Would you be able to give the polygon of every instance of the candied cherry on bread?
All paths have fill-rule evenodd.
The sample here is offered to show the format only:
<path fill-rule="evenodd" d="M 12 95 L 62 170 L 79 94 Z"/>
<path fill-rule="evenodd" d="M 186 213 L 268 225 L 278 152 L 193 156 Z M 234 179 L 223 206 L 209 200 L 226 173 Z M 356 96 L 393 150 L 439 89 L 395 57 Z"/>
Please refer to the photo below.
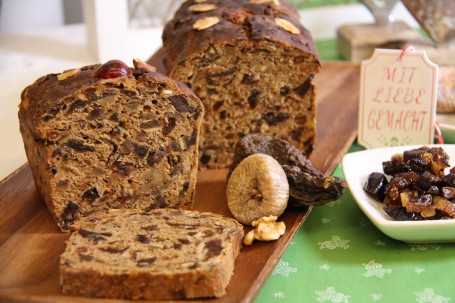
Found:
<path fill-rule="evenodd" d="M 98 68 L 95 74 L 96 77 L 104 78 L 105 79 L 116 78 L 124 76 L 131 74 L 131 69 L 123 62 L 119 60 L 110 60 L 102 65 Z"/>

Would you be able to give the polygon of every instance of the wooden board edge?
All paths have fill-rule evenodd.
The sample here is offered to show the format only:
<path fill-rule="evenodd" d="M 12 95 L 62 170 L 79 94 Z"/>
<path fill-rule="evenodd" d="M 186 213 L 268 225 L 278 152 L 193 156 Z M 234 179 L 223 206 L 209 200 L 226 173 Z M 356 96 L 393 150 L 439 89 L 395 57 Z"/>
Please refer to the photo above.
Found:
<path fill-rule="evenodd" d="M 8 184 L 11 179 L 13 179 L 17 177 L 17 175 L 21 174 L 21 172 L 29 167 L 29 165 L 27 161 L 26 163 L 22 164 L 22 165 L 10 174 L 0 181 L 0 193 L 1 193 L 3 188 Z"/>

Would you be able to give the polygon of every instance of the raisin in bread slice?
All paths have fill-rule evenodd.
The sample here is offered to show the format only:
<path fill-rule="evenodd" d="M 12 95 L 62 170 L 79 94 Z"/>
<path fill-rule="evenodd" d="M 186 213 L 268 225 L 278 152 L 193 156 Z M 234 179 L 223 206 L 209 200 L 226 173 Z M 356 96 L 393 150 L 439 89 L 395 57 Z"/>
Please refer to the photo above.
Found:
<path fill-rule="evenodd" d="M 23 91 L 19 112 L 20 126 L 29 163 L 32 170 L 36 186 L 61 230 L 65 231 L 72 222 L 95 211 L 105 211 L 112 208 L 134 208 L 149 209 L 165 207 L 191 209 L 196 184 L 199 134 L 203 112 L 203 104 L 187 87 L 168 78 L 142 62 L 135 61 L 135 68 L 130 68 L 120 61 L 114 60 L 102 65 L 91 65 L 57 74 L 52 74 L 42 77 Z"/>
<path fill-rule="evenodd" d="M 60 278 L 63 292 L 70 295 L 132 299 L 164 300 L 207 297 L 219 297 L 223 295 L 232 275 L 235 259 L 239 252 L 244 233 L 242 225 L 235 220 L 211 213 L 203 213 L 185 210 L 157 209 L 147 212 L 136 210 L 114 210 L 106 214 L 96 215 L 82 219 L 77 224 L 77 230 L 70 236 L 65 250 L 60 259 Z"/>
<path fill-rule="evenodd" d="M 162 36 L 164 49 L 164 64 L 170 77 L 187 84 L 200 98 L 204 102 L 206 113 L 201 131 L 200 152 L 200 167 L 228 167 L 232 162 L 235 143 L 246 134 L 256 133 L 272 135 L 290 142 L 307 155 L 312 151 L 315 138 L 315 128 L 316 112 L 314 76 L 320 69 L 319 56 L 309 31 L 301 25 L 299 16 L 296 10 L 284 1 L 276 0 L 214 0 L 202 2 L 191 0 L 184 2 L 171 21 L 166 25 Z"/>

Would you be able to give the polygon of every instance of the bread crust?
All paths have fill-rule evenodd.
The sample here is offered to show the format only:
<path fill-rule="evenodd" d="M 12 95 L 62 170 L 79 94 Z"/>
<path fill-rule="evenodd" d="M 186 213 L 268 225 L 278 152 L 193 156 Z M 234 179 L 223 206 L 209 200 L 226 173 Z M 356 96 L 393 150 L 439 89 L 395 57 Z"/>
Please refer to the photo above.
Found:
<path fill-rule="evenodd" d="M 162 35 L 163 43 L 166 51 L 164 61 L 167 71 L 172 70 L 174 66 L 179 64 L 198 53 L 203 52 L 211 45 L 226 44 L 234 44 L 240 40 L 259 40 L 264 39 L 299 49 L 313 57 L 311 73 L 317 73 L 320 68 L 320 58 L 310 32 L 301 24 L 298 12 L 289 4 L 285 1 L 280 0 L 275 2 L 271 0 L 259 3 L 249 0 L 213 0 L 209 2 L 215 5 L 216 9 L 204 12 L 192 12 L 189 8 L 197 3 L 193 0 L 185 1 L 175 14 L 174 18 L 166 24 Z M 196 21 L 208 16 L 220 18 L 219 23 L 205 30 L 199 31 L 191 29 Z M 274 22 L 274 18 L 282 18 L 288 20 L 299 29 L 300 34 L 294 35 L 284 30 Z"/>

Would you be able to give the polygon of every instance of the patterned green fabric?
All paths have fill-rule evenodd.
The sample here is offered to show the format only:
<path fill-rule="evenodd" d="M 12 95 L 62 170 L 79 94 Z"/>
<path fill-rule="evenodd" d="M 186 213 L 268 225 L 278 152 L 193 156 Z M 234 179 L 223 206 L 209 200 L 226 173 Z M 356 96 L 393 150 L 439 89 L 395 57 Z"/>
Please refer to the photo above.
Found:
<path fill-rule="evenodd" d="M 453 282 L 455 263 L 455 244 L 410 244 L 391 239 L 378 230 L 360 210 L 348 189 L 340 199 L 323 206 L 315 207 L 294 238 L 257 297 L 255 302 L 350 302 L 354 303 L 377 302 L 414 302 L 423 303 L 430 302 L 444 303 L 455 302 L 455 289 Z M 340 164 L 333 174 L 344 179 Z M 355 143 L 351 148 L 350 152 L 363 149 Z"/>

